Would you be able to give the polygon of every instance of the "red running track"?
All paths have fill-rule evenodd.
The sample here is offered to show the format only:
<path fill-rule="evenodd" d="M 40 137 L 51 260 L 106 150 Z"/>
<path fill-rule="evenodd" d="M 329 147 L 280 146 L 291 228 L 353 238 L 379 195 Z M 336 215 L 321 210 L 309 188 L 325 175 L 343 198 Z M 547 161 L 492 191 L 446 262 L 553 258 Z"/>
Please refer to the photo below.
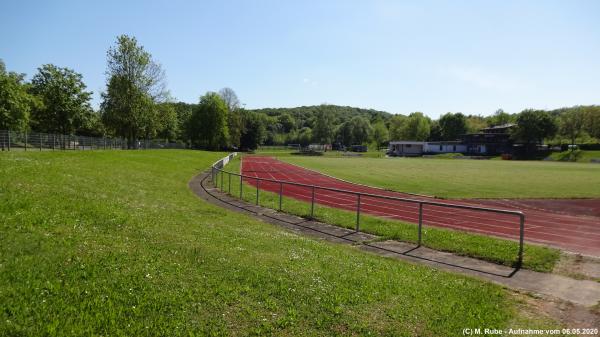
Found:
<path fill-rule="evenodd" d="M 500 200 L 442 200 L 433 198 L 416 196 L 343 181 L 314 171 L 280 161 L 270 157 L 256 156 L 245 156 L 242 160 L 242 173 L 247 176 L 299 183 L 365 193 L 404 198 L 522 211 L 526 215 L 525 232 L 525 242 L 540 243 L 572 252 L 595 256 L 600 256 L 600 217 L 550 213 L 538 207 L 505 208 Z M 423 224 L 518 240 L 519 236 L 519 217 L 511 215 L 428 205 L 423 205 Z M 418 223 L 418 204 L 408 202 L 361 196 L 361 212 L 385 218 Z M 346 193 L 329 191 L 315 188 L 315 203 L 326 206 L 355 211 L 357 203 L 357 196 Z M 311 202 L 312 188 L 283 184 L 283 196 Z M 261 181 L 258 188 L 268 191 L 278 193 L 280 188 L 278 183 Z M 245 182 L 255 186 L 257 181 L 249 179 Z"/>

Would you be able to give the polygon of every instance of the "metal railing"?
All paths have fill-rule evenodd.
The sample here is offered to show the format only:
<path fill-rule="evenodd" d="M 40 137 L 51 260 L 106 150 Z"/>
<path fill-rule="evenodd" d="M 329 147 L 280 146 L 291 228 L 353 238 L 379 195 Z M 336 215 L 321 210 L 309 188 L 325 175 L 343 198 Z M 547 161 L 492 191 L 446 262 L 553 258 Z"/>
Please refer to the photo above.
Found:
<path fill-rule="evenodd" d="M 211 170 L 211 179 L 216 189 L 220 186 L 221 191 L 225 192 L 224 185 L 224 175 L 228 175 L 228 193 L 231 194 L 231 176 L 239 177 L 240 181 L 239 198 L 242 199 L 243 195 L 243 181 L 256 181 L 256 196 L 255 203 L 259 206 L 259 198 L 260 182 L 266 182 L 279 184 L 278 197 L 278 210 L 282 211 L 283 186 L 287 185 L 311 188 L 310 217 L 314 218 L 315 196 L 315 190 L 321 190 L 335 192 L 356 196 L 356 218 L 355 229 L 358 233 L 360 229 L 361 198 L 367 197 L 371 198 L 404 202 L 418 205 L 418 246 L 422 245 L 423 209 L 423 205 L 435 206 L 439 207 L 502 214 L 514 216 L 519 218 L 519 243 L 517 267 L 520 268 L 523 261 L 525 215 L 519 211 L 515 211 L 491 208 L 439 202 L 406 198 L 395 197 L 361 192 L 352 191 L 315 185 L 250 176 L 239 173 L 228 172 L 223 169 L 226 164 L 238 154 L 233 153 L 214 163 Z"/>
<path fill-rule="evenodd" d="M 21 132 L 6 130 L 0 130 L 0 151 L 9 151 L 18 149 L 26 151 L 35 150 L 88 150 L 127 149 L 128 145 L 127 140 L 123 138 L 95 137 L 43 133 L 35 132 Z M 174 148 L 186 148 L 185 144 L 172 143 L 156 140 L 140 140 L 135 142 L 134 148 L 143 149 Z"/>

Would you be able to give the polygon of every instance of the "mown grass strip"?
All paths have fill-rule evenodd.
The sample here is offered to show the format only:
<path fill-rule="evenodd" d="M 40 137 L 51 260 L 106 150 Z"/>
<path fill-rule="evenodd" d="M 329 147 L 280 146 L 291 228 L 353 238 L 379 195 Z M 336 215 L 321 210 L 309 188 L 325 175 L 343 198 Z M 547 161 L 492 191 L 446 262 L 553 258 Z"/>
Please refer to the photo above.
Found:
<path fill-rule="evenodd" d="M 460 255 L 472 257 L 508 266 L 515 266 L 517 261 L 518 243 L 508 240 L 487 236 L 428 226 L 423 226 L 422 244 L 427 247 Z M 360 231 L 380 236 L 384 239 L 388 239 L 416 243 L 418 239 L 417 225 L 361 214 Z M 551 272 L 560 257 L 560 251 L 552 248 L 529 244 L 525 244 L 523 268 L 544 272 Z M 356 213 L 348 211 L 315 204 L 314 219 L 346 228 L 355 229 Z M 310 217 L 310 203 L 287 197 L 283 197 L 282 210 L 288 213 L 304 217 Z M 259 201 L 261 206 L 275 209 L 279 208 L 279 194 L 261 190 Z M 244 183 L 243 190 L 243 200 L 254 203 L 256 199 L 256 187 Z M 238 157 L 225 167 L 225 170 L 238 173 L 240 168 L 240 158 Z M 239 197 L 239 176 L 231 182 L 232 195 Z M 229 188 L 226 178 L 224 187 L 227 192 Z"/>

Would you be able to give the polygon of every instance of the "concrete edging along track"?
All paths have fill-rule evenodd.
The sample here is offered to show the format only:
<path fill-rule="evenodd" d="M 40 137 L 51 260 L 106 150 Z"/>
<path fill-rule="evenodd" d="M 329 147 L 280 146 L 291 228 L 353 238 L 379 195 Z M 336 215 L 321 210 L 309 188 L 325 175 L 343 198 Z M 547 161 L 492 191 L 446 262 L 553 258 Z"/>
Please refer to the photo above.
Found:
<path fill-rule="evenodd" d="M 423 247 L 417 247 L 413 244 L 394 241 L 369 242 L 377 239 L 377 236 L 305 219 L 251 204 L 229 196 L 217 190 L 209 181 L 210 174 L 206 172 L 193 178 L 189 183 L 190 189 L 199 197 L 215 205 L 234 211 L 250 215 L 263 221 L 280 226 L 299 234 L 319 238 L 324 240 L 356 246 L 361 249 L 379 255 L 426 265 L 432 267 L 477 277 L 511 288 L 553 297 L 572 302 L 579 305 L 592 306 L 600 302 L 600 283 L 586 280 L 577 280 L 558 275 L 535 272 L 527 270 L 516 271 L 511 268 L 475 259 L 437 251 Z"/>

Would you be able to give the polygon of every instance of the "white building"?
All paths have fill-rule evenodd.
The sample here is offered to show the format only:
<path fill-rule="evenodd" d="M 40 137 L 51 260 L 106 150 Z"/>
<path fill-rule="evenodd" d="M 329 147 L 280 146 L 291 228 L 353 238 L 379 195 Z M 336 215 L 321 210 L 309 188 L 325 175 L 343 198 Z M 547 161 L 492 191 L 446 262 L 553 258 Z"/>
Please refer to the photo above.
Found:
<path fill-rule="evenodd" d="M 388 154 L 395 156 L 420 156 L 424 154 L 456 153 L 467 153 L 468 151 L 467 145 L 460 142 L 430 142 L 408 141 L 390 141 L 388 149 Z M 485 153 L 485 145 L 483 148 L 479 149 L 478 153 Z"/>

